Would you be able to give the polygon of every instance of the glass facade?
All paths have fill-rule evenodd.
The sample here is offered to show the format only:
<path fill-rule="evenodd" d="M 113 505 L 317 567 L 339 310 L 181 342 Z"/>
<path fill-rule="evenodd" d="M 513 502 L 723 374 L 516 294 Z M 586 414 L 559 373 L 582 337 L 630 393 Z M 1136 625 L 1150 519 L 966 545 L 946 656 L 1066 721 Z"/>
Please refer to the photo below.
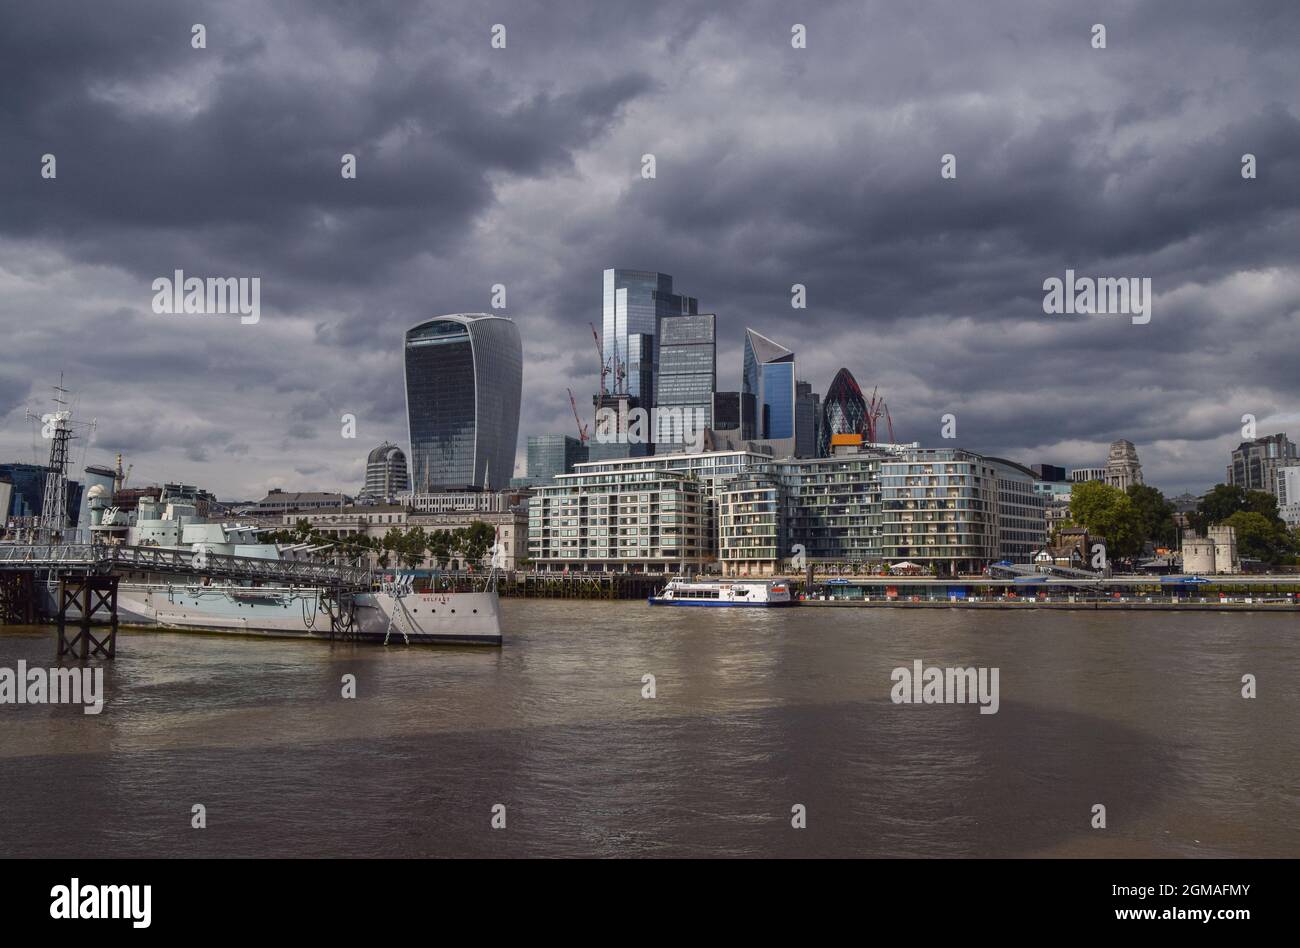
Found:
<path fill-rule="evenodd" d="M 866 402 L 860 387 L 847 368 L 840 368 L 827 391 L 822 411 L 822 422 L 819 434 L 818 456 L 828 456 L 830 452 L 830 442 L 833 435 L 840 434 L 866 435 L 865 421 L 867 409 Z"/>
<path fill-rule="evenodd" d="M 648 408 L 656 403 L 654 389 L 659 359 L 660 321 L 664 316 L 696 315 L 698 306 L 696 298 L 674 293 L 672 276 L 656 272 L 606 268 L 603 274 L 602 345 L 604 357 L 616 373 L 619 363 L 627 367 L 628 375 L 621 387 L 616 380 L 612 390 L 635 396 L 642 407 Z M 637 342 L 631 338 L 638 335 L 645 337 Z M 633 364 L 639 365 L 633 374 Z"/>
<path fill-rule="evenodd" d="M 506 487 L 513 473 L 522 385 L 522 348 L 517 326 L 508 318 L 483 314 L 459 314 L 434 318 L 407 331 L 405 342 L 405 370 L 412 488 L 418 492 L 486 486 L 493 491 Z"/>
<path fill-rule="evenodd" d="M 820 396 L 813 391 L 809 383 L 802 381 L 796 381 L 795 441 L 795 456 L 805 458 L 814 458 L 819 456 L 821 411 Z"/>
<path fill-rule="evenodd" d="M 1227 468 L 1226 483 L 1248 490 L 1259 490 L 1276 494 L 1278 471 L 1295 463 L 1299 457 L 1296 446 L 1283 432 L 1242 443 L 1232 453 L 1231 462 Z"/>
<path fill-rule="evenodd" d="M 680 445 L 693 440 L 692 434 L 713 426 L 713 405 L 716 386 L 716 318 L 712 313 L 664 318 L 661 322 L 660 355 L 655 442 L 664 445 Z"/>
<path fill-rule="evenodd" d="M 713 410 L 713 427 L 718 430 L 738 430 L 741 425 L 742 410 L 741 405 L 741 393 L 734 392 L 716 392 L 714 397 Z"/>
<path fill-rule="evenodd" d="M 529 436 L 527 443 L 527 479 L 537 483 L 547 483 L 555 476 L 572 472 L 575 464 L 585 462 L 588 458 L 587 446 L 577 438 L 558 434 Z"/>
<path fill-rule="evenodd" d="M 680 473 L 632 467 L 601 474 L 580 467 L 576 473 L 557 477 L 551 484 L 540 487 L 529 501 L 528 552 L 538 571 L 608 572 L 680 572 L 689 567 L 697 569 L 715 556 L 713 511 L 700 482 Z"/>
<path fill-rule="evenodd" d="M 746 329 L 742 382 L 742 401 L 741 438 L 748 440 L 794 439 L 796 431 L 796 385 L 794 353 L 751 329 Z M 744 395 L 754 396 L 752 405 L 745 400 Z"/>

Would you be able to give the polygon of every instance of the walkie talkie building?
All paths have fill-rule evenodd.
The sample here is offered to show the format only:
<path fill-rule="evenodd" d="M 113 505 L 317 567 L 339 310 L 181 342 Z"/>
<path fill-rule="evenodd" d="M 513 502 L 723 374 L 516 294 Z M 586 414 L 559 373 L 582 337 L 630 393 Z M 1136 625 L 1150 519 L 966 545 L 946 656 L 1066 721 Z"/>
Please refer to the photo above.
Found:
<path fill-rule="evenodd" d="M 416 325 L 406 333 L 404 351 L 411 487 L 417 492 L 484 487 L 497 491 L 505 488 L 513 474 L 522 391 L 522 347 L 518 328 L 510 318 L 485 314 L 456 314 L 438 317 Z"/>

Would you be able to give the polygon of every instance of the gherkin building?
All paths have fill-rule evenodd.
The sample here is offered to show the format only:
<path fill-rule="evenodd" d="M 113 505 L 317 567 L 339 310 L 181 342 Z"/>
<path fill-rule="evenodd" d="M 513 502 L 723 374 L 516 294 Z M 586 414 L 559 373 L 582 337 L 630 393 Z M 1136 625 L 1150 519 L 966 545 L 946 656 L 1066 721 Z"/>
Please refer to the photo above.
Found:
<path fill-rule="evenodd" d="M 841 367 L 835 376 L 825 396 L 823 403 L 823 422 L 821 426 L 818 456 L 829 457 L 832 434 L 865 434 L 867 405 L 860 387 L 848 369 Z"/>

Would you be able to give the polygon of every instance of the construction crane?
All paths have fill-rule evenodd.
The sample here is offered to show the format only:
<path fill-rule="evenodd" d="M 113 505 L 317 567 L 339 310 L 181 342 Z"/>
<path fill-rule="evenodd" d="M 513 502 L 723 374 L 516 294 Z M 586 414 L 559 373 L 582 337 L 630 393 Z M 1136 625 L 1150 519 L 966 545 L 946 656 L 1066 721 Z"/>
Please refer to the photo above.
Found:
<path fill-rule="evenodd" d="M 878 422 L 883 415 L 886 422 L 889 439 L 888 443 L 896 443 L 888 408 L 884 398 L 878 395 L 878 388 L 873 388 L 873 393 L 868 403 L 864 423 L 868 443 L 879 443 Z"/>
<path fill-rule="evenodd" d="M 607 395 L 606 379 L 609 373 L 609 366 L 604 354 L 603 346 L 598 332 L 593 323 L 589 323 L 596 346 L 600 363 L 600 376 L 599 391 L 601 396 Z"/>
<path fill-rule="evenodd" d="M 577 408 L 576 401 L 571 389 L 566 389 L 571 405 L 573 413 L 578 429 L 580 442 L 585 445 L 589 439 L 589 434 L 588 427 L 582 422 Z"/>

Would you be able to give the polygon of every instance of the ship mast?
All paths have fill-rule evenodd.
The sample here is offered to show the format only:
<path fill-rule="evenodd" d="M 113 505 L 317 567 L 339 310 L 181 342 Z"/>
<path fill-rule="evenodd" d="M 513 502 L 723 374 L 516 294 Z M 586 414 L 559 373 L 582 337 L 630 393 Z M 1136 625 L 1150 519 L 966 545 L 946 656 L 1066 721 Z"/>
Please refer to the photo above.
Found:
<path fill-rule="evenodd" d="M 42 427 L 41 435 L 50 439 L 50 449 L 47 463 L 41 513 L 33 522 L 33 542 L 52 544 L 62 542 L 69 525 L 67 468 L 69 443 L 72 438 L 72 413 L 68 407 L 68 391 L 62 384 L 63 378 L 61 373 L 59 385 L 53 386 L 56 411 L 39 416 L 28 410 L 28 418 L 38 418 Z M 93 430 L 97 424 L 93 421 L 84 427 Z"/>

